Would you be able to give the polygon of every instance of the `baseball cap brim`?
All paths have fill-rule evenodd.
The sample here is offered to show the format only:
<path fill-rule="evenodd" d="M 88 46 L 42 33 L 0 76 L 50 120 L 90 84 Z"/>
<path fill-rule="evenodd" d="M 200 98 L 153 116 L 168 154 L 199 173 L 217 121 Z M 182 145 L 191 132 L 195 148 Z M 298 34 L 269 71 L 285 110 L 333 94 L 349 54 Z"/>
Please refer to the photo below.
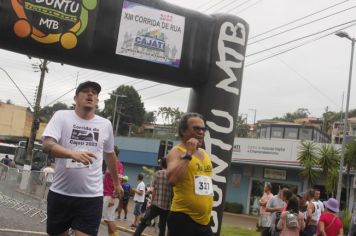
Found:
<path fill-rule="evenodd" d="M 98 94 L 99 94 L 101 90 L 101 86 L 97 83 L 92 81 L 87 81 L 85 82 L 84 82 L 78 85 L 78 86 L 76 90 L 76 95 L 81 91 L 86 88 L 94 88 L 94 89 L 97 93 Z"/>

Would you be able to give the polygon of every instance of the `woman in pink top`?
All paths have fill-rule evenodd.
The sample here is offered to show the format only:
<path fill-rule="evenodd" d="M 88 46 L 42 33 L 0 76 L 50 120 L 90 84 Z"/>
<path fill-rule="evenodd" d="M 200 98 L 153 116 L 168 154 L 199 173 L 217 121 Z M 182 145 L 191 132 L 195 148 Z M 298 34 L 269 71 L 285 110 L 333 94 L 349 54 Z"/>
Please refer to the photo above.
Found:
<path fill-rule="evenodd" d="M 339 212 L 339 204 L 337 200 L 333 198 L 329 198 L 328 201 L 324 201 L 324 204 L 326 211 L 321 214 L 318 225 L 317 235 L 324 236 L 343 236 L 343 225 L 341 220 L 340 217 L 335 214 L 335 213 Z"/>
<path fill-rule="evenodd" d="M 277 229 L 281 230 L 280 235 L 281 236 L 299 236 L 299 232 L 303 230 L 305 226 L 303 213 L 299 212 L 299 203 L 298 198 L 294 195 L 289 198 L 287 205 L 288 203 L 286 210 L 281 215 L 281 217 L 277 225 Z M 291 218 L 295 218 L 294 222 L 291 221 Z"/>

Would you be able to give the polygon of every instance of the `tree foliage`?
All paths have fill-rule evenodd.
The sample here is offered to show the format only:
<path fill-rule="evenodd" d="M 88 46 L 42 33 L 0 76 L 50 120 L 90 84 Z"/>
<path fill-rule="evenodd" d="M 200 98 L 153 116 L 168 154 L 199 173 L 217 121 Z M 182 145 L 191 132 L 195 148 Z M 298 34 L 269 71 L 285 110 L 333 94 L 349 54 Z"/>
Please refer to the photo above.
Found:
<path fill-rule="evenodd" d="M 113 123 L 115 127 L 118 117 L 120 117 L 119 124 L 119 134 L 126 135 L 129 129 L 129 125 L 141 126 L 144 121 L 145 110 L 144 105 L 141 101 L 141 97 L 135 89 L 135 88 L 131 86 L 122 85 L 111 93 L 110 98 L 104 101 L 105 106 L 102 112 L 102 115 L 112 120 L 115 108 L 116 98 L 117 97 L 117 106 L 115 120 Z M 116 95 L 119 95 L 118 98 Z"/>
<path fill-rule="evenodd" d="M 240 115 L 238 115 L 235 126 L 236 128 L 236 136 L 239 137 L 244 137 L 244 138 L 248 137 L 249 127 L 247 124 L 247 119 L 245 116 L 244 118 Z"/>
<path fill-rule="evenodd" d="M 289 112 L 287 113 L 282 117 L 276 117 L 272 119 L 277 120 L 289 122 L 293 122 L 297 119 L 301 118 L 305 118 L 309 116 L 307 115 L 311 115 L 310 114 L 309 110 L 306 108 L 298 108 L 297 111 L 290 113 Z"/>
<path fill-rule="evenodd" d="M 67 104 L 60 102 L 56 102 L 58 103 L 53 104 L 53 106 L 46 106 L 41 109 L 39 113 L 40 113 L 41 120 L 47 123 L 52 117 L 55 112 L 59 110 L 66 110 L 70 108 L 66 105 Z"/>
<path fill-rule="evenodd" d="M 298 158 L 297 158 L 300 163 L 301 166 L 303 167 L 300 173 L 303 177 L 307 179 L 308 184 L 308 188 L 309 186 L 314 184 L 319 175 L 318 171 L 314 168 L 316 168 L 318 164 L 318 160 L 316 144 L 312 142 L 302 142 L 301 145 L 300 149 L 298 153 Z"/>

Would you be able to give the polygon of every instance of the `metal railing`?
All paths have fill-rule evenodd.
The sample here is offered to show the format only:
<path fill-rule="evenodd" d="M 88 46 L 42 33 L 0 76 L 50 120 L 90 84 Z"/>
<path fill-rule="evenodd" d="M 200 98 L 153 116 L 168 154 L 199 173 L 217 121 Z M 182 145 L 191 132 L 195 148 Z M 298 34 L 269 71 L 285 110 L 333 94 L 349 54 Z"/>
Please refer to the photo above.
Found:
<path fill-rule="evenodd" d="M 47 203 L 47 196 L 50 184 L 52 184 L 46 180 L 48 179 L 45 172 L 41 171 L 29 171 L 12 168 L 0 163 L 0 205 L 13 209 L 13 210 L 23 212 L 23 214 L 27 216 L 32 218 L 36 217 L 42 222 L 46 221 L 47 217 L 46 207 Z"/>

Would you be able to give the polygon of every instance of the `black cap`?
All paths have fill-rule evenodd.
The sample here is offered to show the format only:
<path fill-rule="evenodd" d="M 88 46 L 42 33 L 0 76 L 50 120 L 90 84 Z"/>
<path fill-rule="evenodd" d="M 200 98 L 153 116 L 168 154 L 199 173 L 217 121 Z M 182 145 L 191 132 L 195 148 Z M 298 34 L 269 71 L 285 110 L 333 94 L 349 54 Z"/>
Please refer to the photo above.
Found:
<path fill-rule="evenodd" d="M 87 81 L 85 82 L 84 82 L 78 85 L 78 86 L 76 90 L 76 94 L 77 96 L 79 92 L 84 89 L 89 87 L 94 88 L 95 91 L 96 89 L 97 94 L 99 94 L 101 90 L 101 86 L 97 83 L 92 81 Z"/>

